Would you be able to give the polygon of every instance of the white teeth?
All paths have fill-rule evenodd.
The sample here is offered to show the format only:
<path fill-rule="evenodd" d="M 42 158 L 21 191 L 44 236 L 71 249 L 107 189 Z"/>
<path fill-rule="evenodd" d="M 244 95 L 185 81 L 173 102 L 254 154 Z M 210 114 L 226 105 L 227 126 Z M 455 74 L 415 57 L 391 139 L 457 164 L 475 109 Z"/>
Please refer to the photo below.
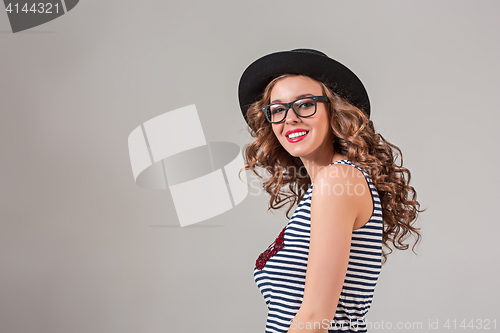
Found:
<path fill-rule="evenodd" d="M 289 135 L 288 138 L 292 139 L 295 138 L 302 136 L 308 133 L 305 131 L 302 132 L 295 132 Z"/>

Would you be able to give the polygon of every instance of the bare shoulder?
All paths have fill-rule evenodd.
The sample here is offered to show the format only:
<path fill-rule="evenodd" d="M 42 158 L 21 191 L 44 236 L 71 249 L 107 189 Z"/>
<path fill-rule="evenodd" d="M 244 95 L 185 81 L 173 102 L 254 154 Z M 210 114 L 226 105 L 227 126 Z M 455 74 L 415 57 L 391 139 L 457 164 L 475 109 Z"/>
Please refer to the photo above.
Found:
<path fill-rule="evenodd" d="M 333 164 L 322 169 L 315 177 L 313 186 L 311 211 L 315 211 L 315 214 L 323 215 L 331 221 L 337 218 L 344 221 L 348 221 L 353 230 L 362 227 L 369 219 L 373 209 L 373 205 L 369 187 L 363 173 L 357 168 L 351 165 L 341 164 Z"/>

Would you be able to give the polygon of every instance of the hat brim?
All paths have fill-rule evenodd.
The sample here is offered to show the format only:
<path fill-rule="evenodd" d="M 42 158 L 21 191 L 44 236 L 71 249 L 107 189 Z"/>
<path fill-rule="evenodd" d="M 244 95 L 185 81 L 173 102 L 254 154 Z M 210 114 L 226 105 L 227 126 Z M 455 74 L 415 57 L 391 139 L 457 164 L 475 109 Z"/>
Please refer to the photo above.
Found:
<path fill-rule="evenodd" d="M 296 51 L 286 51 L 273 53 L 260 58 L 247 67 L 241 77 L 238 90 L 240 107 L 244 117 L 248 123 L 247 114 L 249 106 L 260 99 L 267 85 L 275 78 L 284 74 L 288 74 L 305 75 L 324 83 L 335 92 L 357 107 L 370 117 L 370 104 L 367 92 L 361 81 L 352 71 L 342 64 L 326 56 L 314 53 L 307 52 Z"/>

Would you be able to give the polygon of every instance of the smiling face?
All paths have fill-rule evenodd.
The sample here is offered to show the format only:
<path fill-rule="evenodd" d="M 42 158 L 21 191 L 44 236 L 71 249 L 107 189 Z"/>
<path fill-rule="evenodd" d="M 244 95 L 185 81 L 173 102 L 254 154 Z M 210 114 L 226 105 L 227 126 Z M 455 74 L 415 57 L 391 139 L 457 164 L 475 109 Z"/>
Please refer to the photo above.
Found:
<path fill-rule="evenodd" d="M 310 162 L 320 161 L 326 157 L 333 155 L 333 135 L 329 123 L 328 104 L 325 102 L 318 101 L 316 113 L 312 116 L 303 118 L 296 115 L 290 107 L 286 117 L 281 123 L 272 124 L 272 128 L 274 133 L 281 144 L 292 156 L 301 158 L 303 162 L 306 160 Z M 288 76 L 277 81 L 271 91 L 270 99 L 272 103 L 289 103 L 305 96 L 324 96 L 322 86 L 317 81 L 305 76 Z M 303 136 L 292 138 L 286 136 L 292 131 L 298 131 L 307 133 Z"/>

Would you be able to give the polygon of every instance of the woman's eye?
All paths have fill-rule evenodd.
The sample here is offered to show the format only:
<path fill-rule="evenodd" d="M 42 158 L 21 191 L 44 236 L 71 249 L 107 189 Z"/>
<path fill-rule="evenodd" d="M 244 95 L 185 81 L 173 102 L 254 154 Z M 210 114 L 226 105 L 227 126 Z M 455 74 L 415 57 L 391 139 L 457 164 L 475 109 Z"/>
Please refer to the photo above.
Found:
<path fill-rule="evenodd" d="M 279 113 L 284 111 L 284 108 L 282 107 L 277 107 L 273 109 L 272 108 L 272 113 L 274 114 Z"/>
<path fill-rule="evenodd" d="M 299 108 L 308 108 L 313 106 L 314 104 L 312 102 L 308 101 L 304 102 L 302 102 L 299 104 Z"/>

